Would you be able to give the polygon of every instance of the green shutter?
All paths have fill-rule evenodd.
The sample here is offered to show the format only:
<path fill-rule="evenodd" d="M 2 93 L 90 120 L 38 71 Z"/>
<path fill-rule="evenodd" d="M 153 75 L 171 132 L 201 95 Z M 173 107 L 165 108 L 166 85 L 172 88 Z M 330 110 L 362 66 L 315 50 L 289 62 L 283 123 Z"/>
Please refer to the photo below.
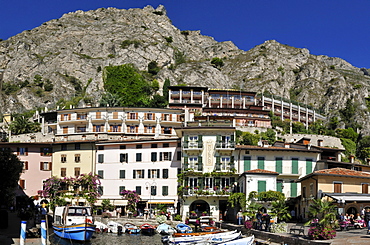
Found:
<path fill-rule="evenodd" d="M 198 171 L 203 171 L 203 167 L 202 158 L 200 155 L 198 158 Z"/>
<path fill-rule="evenodd" d="M 291 195 L 289 196 L 293 197 L 297 197 L 297 183 L 291 183 Z"/>
<path fill-rule="evenodd" d="M 258 184 L 258 193 L 263 192 L 267 191 L 266 190 L 266 181 L 260 181 L 259 179 Z"/>
<path fill-rule="evenodd" d="M 203 135 L 198 135 L 198 148 L 202 148 L 203 147 L 202 136 Z"/>
<path fill-rule="evenodd" d="M 189 185 L 189 177 L 185 177 L 185 184 L 184 185 L 185 187 Z"/>
<path fill-rule="evenodd" d="M 292 174 L 298 174 L 298 158 L 293 158 L 292 161 Z"/>
<path fill-rule="evenodd" d="M 188 136 L 186 135 L 185 134 L 184 139 L 183 144 L 184 142 L 184 147 L 182 148 L 188 148 Z"/>
<path fill-rule="evenodd" d="M 216 156 L 216 171 L 221 171 L 220 156 Z"/>
<path fill-rule="evenodd" d="M 282 173 L 282 166 L 283 168 L 282 164 L 283 166 L 282 159 L 283 158 L 276 158 L 276 170 L 275 171 L 279 173 Z"/>
<path fill-rule="evenodd" d="M 306 175 L 312 173 L 312 159 L 306 159 Z"/>
<path fill-rule="evenodd" d="M 162 194 L 163 196 L 167 196 L 168 194 L 168 186 L 162 186 Z"/>
<path fill-rule="evenodd" d="M 265 158 L 263 157 L 258 157 L 258 167 L 256 168 L 264 170 L 264 164 Z"/>
<path fill-rule="evenodd" d="M 188 157 L 184 157 L 184 169 L 187 169 L 188 167 Z"/>
<path fill-rule="evenodd" d="M 220 177 L 216 177 L 214 178 L 215 186 L 221 187 L 220 186 Z"/>
<path fill-rule="evenodd" d="M 198 184 L 201 190 L 202 189 L 204 188 L 204 177 L 199 177 L 198 180 Z"/>
<path fill-rule="evenodd" d="M 248 171 L 251 170 L 251 157 L 249 156 L 244 156 L 244 171 Z"/>
<path fill-rule="evenodd" d="M 277 182 L 277 190 L 278 192 L 282 192 L 283 188 L 282 189 L 283 183 L 284 182 Z"/>

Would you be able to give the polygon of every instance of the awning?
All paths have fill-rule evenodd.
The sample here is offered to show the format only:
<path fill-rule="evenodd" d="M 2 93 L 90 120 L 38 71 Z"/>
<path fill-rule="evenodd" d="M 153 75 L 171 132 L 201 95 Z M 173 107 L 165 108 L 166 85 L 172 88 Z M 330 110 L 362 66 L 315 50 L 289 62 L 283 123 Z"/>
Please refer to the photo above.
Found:
<path fill-rule="evenodd" d="M 366 201 L 370 202 L 370 194 L 366 194 L 344 193 L 333 193 L 335 194 L 328 193 L 324 193 L 325 196 L 328 196 L 338 201 L 347 202 L 351 202 L 358 201 L 356 202 L 362 201 Z"/>
<path fill-rule="evenodd" d="M 129 203 L 128 202 L 127 200 L 117 199 L 108 199 L 110 200 L 110 204 L 116 206 L 125 206 Z M 102 200 L 98 200 L 96 204 L 97 205 L 99 205 L 100 206 L 102 202 Z"/>

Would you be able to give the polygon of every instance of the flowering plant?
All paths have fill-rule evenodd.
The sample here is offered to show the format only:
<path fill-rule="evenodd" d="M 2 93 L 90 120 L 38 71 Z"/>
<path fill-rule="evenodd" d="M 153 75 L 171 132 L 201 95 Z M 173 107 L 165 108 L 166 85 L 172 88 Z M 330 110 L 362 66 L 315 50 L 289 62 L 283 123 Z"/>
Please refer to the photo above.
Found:
<path fill-rule="evenodd" d="M 198 224 L 199 226 L 200 222 L 200 218 L 197 218 L 196 220 L 196 224 Z"/>
<path fill-rule="evenodd" d="M 136 206 L 137 204 L 141 199 L 139 195 L 137 194 L 135 190 L 122 190 L 120 194 L 121 195 L 126 199 L 128 200 L 127 209 L 132 212 L 134 212 L 136 210 Z"/>
<path fill-rule="evenodd" d="M 186 218 L 185 223 L 185 224 L 189 224 L 189 218 Z"/>
<path fill-rule="evenodd" d="M 335 229 L 330 227 L 316 226 L 312 226 L 309 228 L 308 235 L 311 240 L 326 240 L 333 239 L 335 236 L 336 238 L 336 231 Z"/>
<path fill-rule="evenodd" d="M 250 230 L 250 228 L 251 230 L 253 226 L 253 222 L 250 220 L 246 220 L 248 221 L 245 221 L 244 225 L 246 229 Z"/>

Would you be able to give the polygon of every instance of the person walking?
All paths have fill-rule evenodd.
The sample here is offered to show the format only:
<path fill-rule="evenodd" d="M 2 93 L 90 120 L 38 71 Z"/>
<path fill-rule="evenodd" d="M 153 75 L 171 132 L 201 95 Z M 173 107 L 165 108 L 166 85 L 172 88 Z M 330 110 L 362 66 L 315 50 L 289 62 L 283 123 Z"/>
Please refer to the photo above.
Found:
<path fill-rule="evenodd" d="M 366 208 L 366 210 L 364 216 L 365 216 L 364 218 L 368 229 L 367 234 L 370 234 L 370 208 Z"/>
<path fill-rule="evenodd" d="M 243 215 L 241 210 L 237 213 L 237 217 L 238 225 L 242 225 L 243 221 Z"/>
<path fill-rule="evenodd" d="M 259 211 L 256 216 L 257 222 L 257 229 L 260 230 L 262 229 L 262 218 L 263 216 L 262 211 Z"/>

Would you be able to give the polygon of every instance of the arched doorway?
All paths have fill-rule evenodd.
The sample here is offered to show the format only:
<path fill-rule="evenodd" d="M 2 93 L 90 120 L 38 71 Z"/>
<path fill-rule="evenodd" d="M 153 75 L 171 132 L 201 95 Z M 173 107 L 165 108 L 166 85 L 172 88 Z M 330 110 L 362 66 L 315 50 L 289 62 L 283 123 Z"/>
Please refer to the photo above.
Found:
<path fill-rule="evenodd" d="M 198 214 L 196 215 L 199 216 L 204 212 L 207 212 L 208 215 L 210 212 L 210 207 L 208 203 L 206 201 L 202 200 L 197 200 L 192 203 L 191 203 L 189 211 L 194 211 Z"/>
<path fill-rule="evenodd" d="M 350 214 L 348 215 L 353 214 L 355 216 L 356 216 L 358 212 L 356 208 L 355 207 L 351 207 L 347 209 L 346 213 Z"/>

